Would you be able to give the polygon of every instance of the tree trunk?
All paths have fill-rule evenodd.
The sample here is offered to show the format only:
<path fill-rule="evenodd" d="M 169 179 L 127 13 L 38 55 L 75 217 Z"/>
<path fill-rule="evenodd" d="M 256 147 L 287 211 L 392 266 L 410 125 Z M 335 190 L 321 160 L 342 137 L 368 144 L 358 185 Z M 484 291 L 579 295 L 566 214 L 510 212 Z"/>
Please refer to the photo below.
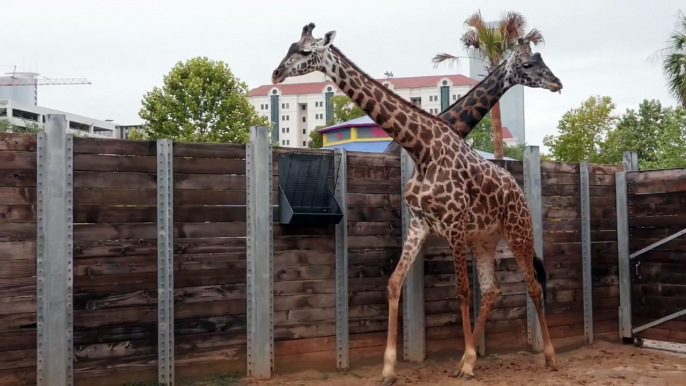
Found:
<path fill-rule="evenodd" d="M 503 159 L 504 154 L 503 141 L 502 126 L 499 101 L 493 107 L 491 112 L 492 114 L 492 130 L 493 134 L 494 156 L 495 159 Z"/>

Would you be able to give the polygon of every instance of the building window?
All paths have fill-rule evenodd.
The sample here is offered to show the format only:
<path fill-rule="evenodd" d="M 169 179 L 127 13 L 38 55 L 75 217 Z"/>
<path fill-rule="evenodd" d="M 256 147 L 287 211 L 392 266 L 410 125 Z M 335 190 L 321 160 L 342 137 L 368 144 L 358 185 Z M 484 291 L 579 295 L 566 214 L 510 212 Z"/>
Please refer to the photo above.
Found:
<path fill-rule="evenodd" d="M 282 115 L 282 121 L 289 121 L 289 117 L 288 115 L 284 115 L 283 117 Z"/>
<path fill-rule="evenodd" d="M 302 122 L 305 123 L 306 121 L 306 117 L 302 117 Z"/>
<path fill-rule="evenodd" d="M 285 145 L 285 143 L 286 145 L 285 140 L 280 141 L 282 142 L 282 145 Z"/>
<path fill-rule="evenodd" d="M 286 133 L 289 133 L 290 131 L 288 126 L 286 129 Z"/>
<path fill-rule="evenodd" d="M 305 128 L 302 129 L 302 134 L 307 134 L 307 129 Z"/>
<path fill-rule="evenodd" d="M 288 109 L 289 107 L 289 103 L 282 103 L 282 108 L 284 109 Z"/>
<path fill-rule="evenodd" d="M 286 144 L 289 145 L 290 145 L 290 140 L 286 140 Z"/>
<path fill-rule="evenodd" d="M 453 94 L 453 100 L 457 100 L 457 95 L 455 94 Z"/>
<path fill-rule="evenodd" d="M 457 98 L 460 99 L 461 97 L 460 93 L 459 95 L 458 93 Z"/>
<path fill-rule="evenodd" d="M 307 105 L 305 104 L 301 104 L 301 110 L 305 111 L 307 107 Z"/>
<path fill-rule="evenodd" d="M 305 147 L 307 146 L 306 141 L 302 141 L 302 146 Z"/>

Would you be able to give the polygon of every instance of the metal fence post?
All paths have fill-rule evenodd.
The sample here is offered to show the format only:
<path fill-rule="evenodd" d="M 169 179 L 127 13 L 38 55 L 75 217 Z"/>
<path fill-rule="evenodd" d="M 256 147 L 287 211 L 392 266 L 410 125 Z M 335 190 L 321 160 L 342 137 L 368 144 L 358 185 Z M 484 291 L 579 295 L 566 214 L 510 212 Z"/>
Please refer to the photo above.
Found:
<path fill-rule="evenodd" d="M 536 255 L 543 258 L 542 207 L 540 155 L 538 146 L 526 146 L 524 152 L 524 181 L 526 198 L 532 217 L 534 245 L 534 250 Z M 543 348 L 542 334 L 535 306 L 528 295 L 527 289 L 527 334 L 528 342 L 532 347 L 533 351 L 540 352 Z"/>
<path fill-rule="evenodd" d="M 623 152 L 623 161 L 624 171 L 616 173 L 617 236 L 618 244 L 618 274 L 620 295 L 619 316 L 619 335 L 620 339 L 630 339 L 633 337 L 631 315 L 631 290 L 629 236 L 627 191 L 626 172 L 638 171 L 638 164 L 637 153 L 632 151 Z"/>
<path fill-rule="evenodd" d="M 256 378 L 269 379 L 273 370 L 274 355 L 273 304 L 273 255 L 272 236 L 273 208 L 271 199 L 273 174 L 272 169 L 272 153 L 267 126 L 250 127 L 250 141 L 246 146 L 246 236 L 247 256 L 246 285 L 247 309 L 247 365 L 248 375 Z"/>
<path fill-rule="evenodd" d="M 66 133 L 67 123 L 65 115 L 48 114 L 45 125 L 45 131 L 37 134 L 37 306 L 37 385 L 42 386 L 48 385 L 53 386 L 73 385 L 73 136 Z"/>
<path fill-rule="evenodd" d="M 580 194 L 581 216 L 582 257 L 583 285 L 584 335 L 586 344 L 592 344 L 594 340 L 592 294 L 593 296 L 592 277 L 591 233 L 590 212 L 590 187 L 589 164 L 587 160 L 580 163 Z"/>
<path fill-rule="evenodd" d="M 404 360 L 414 362 L 422 362 L 425 357 L 424 277 L 424 261 L 423 254 L 421 250 L 409 271 L 403 285 L 403 304 Z M 403 148 L 400 153 L 401 165 L 401 187 L 402 217 L 402 240 L 404 245 L 407 234 L 407 229 L 410 219 L 410 214 L 403 196 L 405 185 L 414 173 L 415 165 L 413 160 Z"/>
<path fill-rule="evenodd" d="M 173 141 L 169 139 L 157 139 L 157 194 L 158 268 L 158 381 L 160 385 L 173 385 L 175 380 L 174 373 L 174 262 L 173 235 Z"/>
<path fill-rule="evenodd" d="M 335 242 L 336 254 L 335 258 L 336 276 L 336 339 L 337 361 L 337 369 L 341 370 L 349 368 L 349 336 L 348 313 L 348 255 L 347 190 L 347 154 L 345 149 L 339 148 L 334 151 L 338 156 L 336 159 L 338 164 L 337 169 L 338 173 L 335 191 L 336 198 L 343 212 L 343 217 L 339 224 L 336 225 Z"/>

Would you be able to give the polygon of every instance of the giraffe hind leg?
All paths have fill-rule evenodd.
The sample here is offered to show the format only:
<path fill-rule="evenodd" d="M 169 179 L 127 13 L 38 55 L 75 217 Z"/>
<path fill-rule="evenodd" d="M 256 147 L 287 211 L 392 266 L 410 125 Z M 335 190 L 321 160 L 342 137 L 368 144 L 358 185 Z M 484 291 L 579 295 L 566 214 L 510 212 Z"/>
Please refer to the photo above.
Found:
<path fill-rule="evenodd" d="M 545 360 L 547 368 L 557 371 L 557 362 L 555 356 L 555 351 L 549 333 L 543 307 L 543 289 L 546 282 L 546 274 L 542 259 L 535 255 L 533 245 L 533 235 L 532 228 L 526 230 L 516 226 L 521 216 L 513 216 L 516 217 L 506 223 L 505 230 L 505 236 L 509 246 L 524 274 L 525 281 L 527 285 L 529 296 L 534 304 L 536 309 L 543 338 Z M 511 224 L 515 224 L 514 228 Z"/>

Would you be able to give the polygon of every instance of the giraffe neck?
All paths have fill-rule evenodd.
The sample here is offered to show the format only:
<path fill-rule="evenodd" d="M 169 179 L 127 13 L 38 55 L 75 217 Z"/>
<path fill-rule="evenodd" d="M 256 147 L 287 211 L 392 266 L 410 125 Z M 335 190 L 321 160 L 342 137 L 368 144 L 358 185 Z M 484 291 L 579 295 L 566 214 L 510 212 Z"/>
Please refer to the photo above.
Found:
<path fill-rule="evenodd" d="M 509 67 L 507 61 L 497 67 L 466 94 L 450 106 L 442 113 L 438 116 L 446 121 L 456 133 L 458 133 L 464 139 L 502 97 L 513 85 L 509 80 Z"/>
<path fill-rule="evenodd" d="M 392 138 L 406 150 L 416 163 L 428 160 L 432 142 L 436 139 L 433 131 L 422 127 L 436 117 L 413 105 L 399 96 L 365 73 L 346 57 L 335 47 L 331 46 L 324 59 L 324 71 L 343 92 L 353 101 Z"/>

